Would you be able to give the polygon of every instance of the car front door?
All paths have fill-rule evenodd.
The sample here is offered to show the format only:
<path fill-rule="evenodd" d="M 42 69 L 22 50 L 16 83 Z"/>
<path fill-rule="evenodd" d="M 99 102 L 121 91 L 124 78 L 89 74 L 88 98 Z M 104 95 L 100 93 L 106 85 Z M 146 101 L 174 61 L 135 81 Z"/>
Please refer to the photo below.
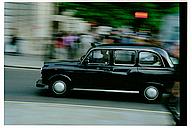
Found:
<path fill-rule="evenodd" d="M 80 81 L 83 81 L 84 85 L 81 86 L 81 87 L 89 89 L 105 89 L 106 83 L 108 79 L 107 79 L 112 69 L 112 66 L 108 65 L 110 64 L 110 50 L 104 49 L 97 49 L 90 51 L 83 61 L 82 64 L 81 68 L 82 70 Z"/>

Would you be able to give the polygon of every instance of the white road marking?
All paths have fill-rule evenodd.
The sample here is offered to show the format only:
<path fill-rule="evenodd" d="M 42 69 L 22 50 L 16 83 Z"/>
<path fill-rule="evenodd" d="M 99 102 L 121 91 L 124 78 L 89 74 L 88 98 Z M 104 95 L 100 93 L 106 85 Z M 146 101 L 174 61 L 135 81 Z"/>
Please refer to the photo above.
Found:
<path fill-rule="evenodd" d="M 3 67 L 6 69 L 13 69 L 26 70 L 35 70 L 40 71 L 40 68 L 38 67 L 30 67 L 32 68 L 29 67 L 27 68 L 23 66 L 20 66 L 16 67 Z M 39 69 L 34 69 L 37 68 Z"/>
<path fill-rule="evenodd" d="M 50 103 L 44 103 L 34 102 L 30 102 L 14 101 L 4 101 L 5 103 L 9 103 L 24 104 L 39 104 L 52 106 L 56 107 L 56 106 L 60 107 L 58 106 L 74 107 L 88 108 L 99 109 L 104 109 L 113 110 L 128 111 L 143 112 L 150 113 L 165 114 L 171 114 L 170 112 L 160 111 L 145 110 L 143 109 L 132 109 L 124 108 L 108 107 L 96 106 L 82 105 L 66 104 Z"/>

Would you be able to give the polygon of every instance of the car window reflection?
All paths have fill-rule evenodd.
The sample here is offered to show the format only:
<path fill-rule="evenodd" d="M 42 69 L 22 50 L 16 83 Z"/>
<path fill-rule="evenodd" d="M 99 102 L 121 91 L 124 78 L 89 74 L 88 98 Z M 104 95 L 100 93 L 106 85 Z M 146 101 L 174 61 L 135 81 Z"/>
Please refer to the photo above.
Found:
<path fill-rule="evenodd" d="M 143 66 L 162 66 L 160 58 L 154 53 L 150 52 L 140 52 L 139 57 L 139 64 Z"/>
<path fill-rule="evenodd" d="M 101 49 L 103 50 L 95 50 L 91 52 L 87 58 L 88 59 L 88 63 L 91 64 L 108 64 L 110 59 L 109 50 L 105 50 Z"/>

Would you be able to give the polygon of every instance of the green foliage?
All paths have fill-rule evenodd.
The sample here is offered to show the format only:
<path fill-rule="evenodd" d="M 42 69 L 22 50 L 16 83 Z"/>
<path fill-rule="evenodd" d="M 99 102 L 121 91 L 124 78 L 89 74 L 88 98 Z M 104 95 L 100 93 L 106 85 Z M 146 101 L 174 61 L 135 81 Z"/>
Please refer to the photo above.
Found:
<path fill-rule="evenodd" d="M 106 25 L 114 27 L 129 26 L 138 27 L 142 29 L 147 28 L 145 29 L 150 29 L 153 31 L 158 31 L 161 23 L 161 20 L 165 15 L 179 12 L 179 3 L 169 3 L 165 2 L 165 3 L 154 2 L 154 3 L 137 2 L 131 3 L 133 2 L 113 2 L 109 3 L 99 2 L 85 2 L 73 3 L 66 2 L 62 3 L 56 3 L 59 8 L 60 12 L 64 11 L 69 9 L 76 10 L 76 12 L 73 16 L 78 17 L 85 19 L 84 20 L 97 23 L 97 25 Z M 133 16 L 135 11 L 144 11 L 148 12 L 149 17 L 146 19 L 137 19 Z"/>

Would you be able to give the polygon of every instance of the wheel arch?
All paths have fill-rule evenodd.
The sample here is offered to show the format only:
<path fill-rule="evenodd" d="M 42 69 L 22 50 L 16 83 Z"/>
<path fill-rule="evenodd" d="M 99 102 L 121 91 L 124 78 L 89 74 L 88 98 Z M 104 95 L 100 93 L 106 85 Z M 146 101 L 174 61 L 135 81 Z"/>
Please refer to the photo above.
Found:
<path fill-rule="evenodd" d="M 58 78 L 62 78 L 63 80 L 67 80 L 67 82 L 71 82 L 72 81 L 70 77 L 66 75 L 62 74 L 56 74 L 52 76 L 48 79 L 49 82 L 53 80 L 54 79 Z"/>
<path fill-rule="evenodd" d="M 159 87 L 159 90 L 160 88 L 163 93 L 165 91 L 164 86 L 164 84 L 157 82 L 145 82 L 144 84 L 144 88 L 146 85 L 153 85 Z"/>

